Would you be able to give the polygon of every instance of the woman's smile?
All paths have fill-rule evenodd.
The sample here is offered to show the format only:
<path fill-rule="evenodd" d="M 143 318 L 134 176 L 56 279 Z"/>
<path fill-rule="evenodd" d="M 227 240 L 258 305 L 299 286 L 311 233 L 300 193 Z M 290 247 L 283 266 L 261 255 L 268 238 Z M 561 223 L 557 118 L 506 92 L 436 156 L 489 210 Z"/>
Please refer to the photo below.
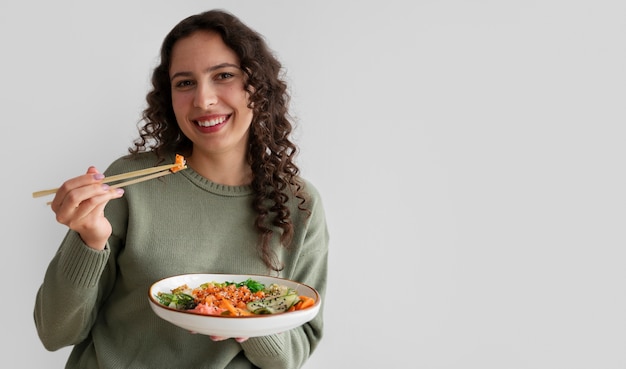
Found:
<path fill-rule="evenodd" d="M 193 121 L 201 132 L 209 133 L 214 132 L 218 130 L 222 127 L 227 124 L 232 114 L 226 115 L 212 115 L 199 117 Z"/>

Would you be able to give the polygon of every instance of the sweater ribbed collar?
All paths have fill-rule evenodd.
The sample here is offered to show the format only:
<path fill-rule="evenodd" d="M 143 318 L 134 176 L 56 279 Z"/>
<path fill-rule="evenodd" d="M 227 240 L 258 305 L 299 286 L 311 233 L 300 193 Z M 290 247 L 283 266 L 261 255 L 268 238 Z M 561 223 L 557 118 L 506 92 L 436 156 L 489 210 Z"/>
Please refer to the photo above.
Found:
<path fill-rule="evenodd" d="M 207 191 L 218 195 L 235 197 L 238 196 L 247 196 L 253 194 L 253 190 L 251 185 L 235 186 L 222 185 L 211 181 L 202 176 L 190 167 L 179 172 L 194 184 L 200 188 Z"/>

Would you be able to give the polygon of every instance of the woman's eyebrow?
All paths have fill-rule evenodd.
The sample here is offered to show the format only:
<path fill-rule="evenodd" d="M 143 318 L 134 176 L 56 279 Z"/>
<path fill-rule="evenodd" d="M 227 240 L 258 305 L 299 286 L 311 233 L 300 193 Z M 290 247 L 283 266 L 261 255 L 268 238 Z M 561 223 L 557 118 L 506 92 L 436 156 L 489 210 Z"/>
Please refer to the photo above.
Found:
<path fill-rule="evenodd" d="M 220 64 L 215 65 L 208 68 L 203 72 L 208 73 L 209 73 L 215 70 L 221 69 L 222 68 L 231 67 L 239 69 L 241 68 L 238 65 L 230 63 L 225 62 Z M 183 72 L 178 72 L 176 73 L 170 77 L 170 81 L 171 81 L 180 76 L 189 76 L 193 74 L 191 72 L 181 71 Z"/>

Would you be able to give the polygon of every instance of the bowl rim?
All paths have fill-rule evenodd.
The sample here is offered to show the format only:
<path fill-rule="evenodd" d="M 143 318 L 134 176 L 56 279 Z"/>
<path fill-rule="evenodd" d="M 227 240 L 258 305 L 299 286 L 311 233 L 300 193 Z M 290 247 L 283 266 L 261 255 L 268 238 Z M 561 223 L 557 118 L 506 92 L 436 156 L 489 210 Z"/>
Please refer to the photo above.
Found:
<path fill-rule="evenodd" d="M 307 314 L 311 311 L 309 309 L 278 313 L 279 314 L 259 314 L 243 316 L 217 315 L 211 315 L 189 310 L 182 310 L 163 305 L 154 297 L 153 291 L 158 284 L 170 279 L 188 276 L 198 276 L 202 275 L 221 276 L 226 277 L 230 276 L 237 277 L 249 277 L 253 279 L 256 277 L 267 278 L 278 281 L 283 281 L 299 285 L 309 289 L 313 292 L 315 301 L 314 305 L 309 308 L 315 310 L 321 303 L 321 298 L 319 292 L 310 285 L 285 278 L 258 274 L 246 274 L 224 273 L 210 273 L 192 272 L 172 275 L 161 278 L 151 284 L 148 290 L 149 300 L 155 306 L 162 309 L 178 313 L 217 319 L 235 319 L 239 320 L 246 319 L 257 319 L 270 318 L 280 316 L 287 314 L 291 316 L 302 314 Z"/>

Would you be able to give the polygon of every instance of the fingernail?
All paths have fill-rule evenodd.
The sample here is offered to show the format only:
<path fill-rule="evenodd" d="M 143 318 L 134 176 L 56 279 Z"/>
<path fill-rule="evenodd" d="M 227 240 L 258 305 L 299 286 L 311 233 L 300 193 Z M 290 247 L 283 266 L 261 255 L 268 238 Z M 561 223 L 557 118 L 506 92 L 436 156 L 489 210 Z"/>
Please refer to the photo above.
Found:
<path fill-rule="evenodd" d="M 124 189 L 120 188 L 118 188 L 117 187 L 116 192 L 121 195 L 124 193 Z"/>
<path fill-rule="evenodd" d="M 104 191 L 108 191 L 110 187 L 108 184 L 103 184 L 101 185 L 103 190 Z"/>
<path fill-rule="evenodd" d="M 97 173 L 93 175 L 93 178 L 96 180 L 100 180 L 104 178 L 105 176 L 101 173 Z"/>

